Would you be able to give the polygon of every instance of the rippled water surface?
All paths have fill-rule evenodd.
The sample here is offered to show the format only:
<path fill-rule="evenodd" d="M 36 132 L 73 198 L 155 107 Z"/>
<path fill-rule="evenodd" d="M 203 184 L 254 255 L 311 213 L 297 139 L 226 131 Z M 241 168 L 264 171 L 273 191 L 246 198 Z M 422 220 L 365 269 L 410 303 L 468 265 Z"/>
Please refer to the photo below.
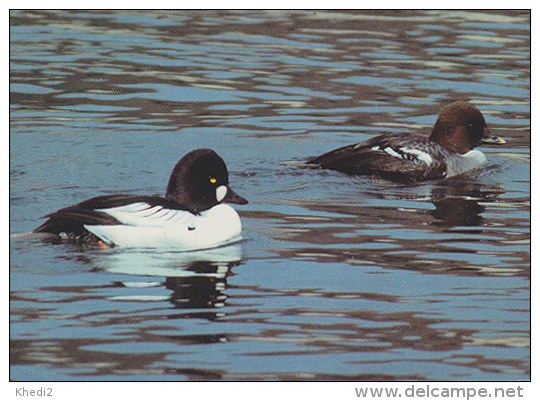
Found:
<path fill-rule="evenodd" d="M 162 12 L 12 11 L 10 15 L 10 375 L 12 380 L 524 380 L 530 379 L 530 16 L 529 12 L 389 11 L 340 12 L 296 11 L 170 11 Z M 51 243 L 24 234 L 41 224 L 43 215 L 86 198 L 110 193 L 163 194 L 172 168 L 182 155 L 197 147 L 214 148 L 227 162 L 232 187 L 251 203 L 235 207 L 243 218 L 244 242 L 226 248 L 190 253 L 93 248 Z M 482 110 L 491 129 L 508 142 L 502 147 L 482 147 L 489 161 L 481 170 L 448 181 L 403 185 L 327 171 L 301 169 L 285 162 L 300 160 L 386 132 L 430 130 L 441 107 L 457 99 L 468 100 Z"/>

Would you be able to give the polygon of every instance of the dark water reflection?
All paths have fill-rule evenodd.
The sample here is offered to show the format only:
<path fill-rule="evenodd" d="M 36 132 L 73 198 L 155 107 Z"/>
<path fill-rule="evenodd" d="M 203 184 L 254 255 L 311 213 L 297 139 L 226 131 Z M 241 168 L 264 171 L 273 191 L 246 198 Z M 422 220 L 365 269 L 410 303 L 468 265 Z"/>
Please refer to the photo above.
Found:
<path fill-rule="evenodd" d="M 530 13 L 519 11 L 122 11 L 41 11 L 10 12 L 10 284 L 11 295 L 10 376 L 16 380 L 529 380 L 530 374 Z M 242 216 L 245 240 L 237 246 L 191 254 L 97 249 L 50 243 L 23 235 L 40 224 L 42 215 L 85 198 L 111 193 L 162 194 L 172 167 L 184 153 L 196 147 L 211 147 L 226 159 L 233 187 L 251 202 L 237 209 Z M 486 167 L 461 178 L 408 186 L 328 171 L 302 170 L 290 163 L 388 131 L 429 131 L 441 106 L 455 100 L 469 100 L 482 110 L 491 129 L 508 142 L 504 147 L 482 148 L 488 159 Z"/>

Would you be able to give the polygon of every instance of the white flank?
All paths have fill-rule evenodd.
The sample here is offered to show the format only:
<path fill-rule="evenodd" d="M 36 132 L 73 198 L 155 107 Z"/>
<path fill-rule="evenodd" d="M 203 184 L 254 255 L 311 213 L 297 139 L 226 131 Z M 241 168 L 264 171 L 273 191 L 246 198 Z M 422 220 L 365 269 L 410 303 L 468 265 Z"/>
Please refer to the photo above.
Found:
<path fill-rule="evenodd" d="M 172 248 L 182 250 L 191 250 L 211 248 L 235 242 L 241 240 L 241 223 L 239 215 L 231 206 L 220 204 L 198 215 L 194 215 L 186 211 L 164 209 L 160 206 L 141 208 L 140 203 L 121 207 L 100 210 L 118 219 L 124 225 L 85 225 L 86 229 L 107 243 L 125 247 L 141 247 Z"/>

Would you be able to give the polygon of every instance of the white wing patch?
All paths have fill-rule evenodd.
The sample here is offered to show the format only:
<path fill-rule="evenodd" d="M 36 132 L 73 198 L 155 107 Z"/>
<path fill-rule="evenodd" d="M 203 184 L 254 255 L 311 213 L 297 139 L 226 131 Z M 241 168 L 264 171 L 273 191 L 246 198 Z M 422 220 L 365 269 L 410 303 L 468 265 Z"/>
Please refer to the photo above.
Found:
<path fill-rule="evenodd" d="M 106 213 L 117 219 L 124 225 L 139 226 L 161 226 L 172 223 L 178 223 L 189 224 L 190 220 L 196 217 L 190 212 L 183 210 L 168 209 L 161 206 L 152 206 L 144 202 L 139 202 L 123 206 L 103 209 L 98 209 L 98 211 Z"/>
<path fill-rule="evenodd" d="M 395 149 L 389 146 L 382 148 L 379 145 L 371 147 L 371 150 L 378 151 L 383 151 L 390 155 L 401 159 L 412 160 L 416 160 L 421 161 L 429 165 L 433 163 L 433 159 L 429 153 L 417 149 L 406 147 L 402 147 Z"/>
<path fill-rule="evenodd" d="M 392 148 L 391 147 L 387 147 L 383 149 L 381 149 L 392 156 L 404 159 L 403 155 L 397 152 Z"/>
<path fill-rule="evenodd" d="M 429 165 L 429 164 L 433 163 L 433 160 L 431 156 L 427 153 L 423 151 L 417 149 L 405 147 L 399 149 L 405 153 L 413 154 L 416 155 L 419 160 L 423 161 L 427 164 Z"/>

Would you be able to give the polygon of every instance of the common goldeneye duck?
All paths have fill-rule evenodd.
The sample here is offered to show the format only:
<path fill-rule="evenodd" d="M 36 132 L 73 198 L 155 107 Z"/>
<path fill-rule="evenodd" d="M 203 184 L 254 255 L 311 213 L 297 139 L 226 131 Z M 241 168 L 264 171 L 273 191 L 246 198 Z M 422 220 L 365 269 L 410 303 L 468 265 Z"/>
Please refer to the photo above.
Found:
<path fill-rule="evenodd" d="M 330 169 L 353 175 L 373 175 L 397 181 L 420 181 L 455 176 L 477 167 L 487 159 L 482 152 L 473 149 L 481 143 L 502 144 L 506 142 L 489 131 L 482 113 L 474 106 L 465 102 L 455 102 L 443 108 L 429 137 L 416 133 L 401 133 L 378 136 L 360 143 L 336 149 L 320 156 L 308 160 L 305 165 L 310 167 Z"/>
<path fill-rule="evenodd" d="M 186 154 L 174 167 L 169 180 L 165 197 L 155 196 L 115 195 L 98 196 L 69 207 L 64 208 L 44 217 L 50 218 L 34 231 L 36 232 L 56 234 L 78 242 L 89 240 L 100 241 L 110 246 L 171 248 L 189 250 L 210 248 L 238 241 L 241 237 L 241 221 L 236 211 L 223 203 L 247 204 L 247 200 L 235 193 L 229 185 L 227 168 L 222 158 L 211 149 L 197 149 Z"/>

